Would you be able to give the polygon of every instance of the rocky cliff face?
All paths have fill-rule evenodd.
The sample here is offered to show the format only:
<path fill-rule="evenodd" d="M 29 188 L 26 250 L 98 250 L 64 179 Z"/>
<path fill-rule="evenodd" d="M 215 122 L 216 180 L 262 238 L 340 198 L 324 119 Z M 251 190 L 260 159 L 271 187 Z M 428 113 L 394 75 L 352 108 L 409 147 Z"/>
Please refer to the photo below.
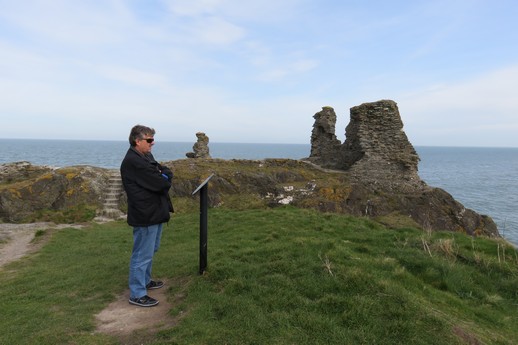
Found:
<path fill-rule="evenodd" d="M 380 217 L 395 214 L 409 217 L 423 228 L 438 230 L 462 231 L 471 234 L 488 234 L 498 236 L 497 226 L 489 216 L 482 216 L 471 210 L 467 209 L 444 190 L 427 186 L 418 175 L 419 156 L 403 131 L 403 124 L 396 102 L 389 100 L 374 101 L 350 108 L 350 121 L 346 128 L 346 140 L 341 146 L 333 139 L 336 116 L 332 108 L 326 107 L 316 115 L 312 138 L 311 156 L 306 160 L 322 167 L 345 171 L 350 179 L 351 189 L 347 202 L 353 206 L 353 214 L 363 211 L 367 216 Z"/>
<path fill-rule="evenodd" d="M 223 160 L 219 159 L 203 160 L 184 159 L 162 163 L 171 168 L 175 173 L 171 194 L 177 212 L 190 212 L 198 210 L 199 202 L 191 194 L 206 177 L 213 173 L 209 188 L 209 202 L 212 207 L 226 207 L 237 209 L 272 207 L 290 204 L 297 207 L 316 209 L 323 212 L 332 212 L 371 217 L 390 226 L 413 226 L 427 229 L 459 231 L 475 235 L 498 236 L 498 231 L 490 218 L 466 209 L 443 190 L 424 186 L 420 189 L 401 184 L 386 185 L 378 182 L 364 183 L 344 171 L 331 171 L 303 161 L 285 159 L 253 160 Z M 25 165 L 13 164 L 10 168 L 14 173 L 0 180 L 0 219 L 5 222 L 21 222 L 41 210 L 61 211 L 76 207 L 94 206 L 101 213 L 112 170 L 83 166 L 55 169 Z M 123 194 L 119 202 L 120 209 L 124 211 L 125 198 Z"/>
<path fill-rule="evenodd" d="M 191 194 L 201 181 L 214 172 L 215 177 L 210 180 L 209 201 L 213 207 L 247 208 L 276 206 L 290 204 L 298 207 L 311 208 L 326 212 L 335 212 L 371 217 L 390 226 L 414 226 L 429 230 L 446 230 L 463 232 L 472 235 L 499 236 L 497 228 L 492 219 L 467 209 L 444 190 L 428 186 L 418 177 L 418 165 L 419 157 L 403 131 L 403 125 L 395 102 L 384 100 L 377 102 L 364 104 L 351 108 L 351 120 L 346 129 L 346 141 L 342 144 L 335 136 L 336 115 L 331 107 L 325 107 L 314 116 L 315 122 L 311 139 L 311 156 L 306 160 L 275 159 L 258 161 L 250 160 L 186 159 L 161 163 L 170 167 L 176 173 L 171 192 L 177 212 L 192 211 L 198 209 L 198 202 Z M 26 162 L 0 165 L 0 220 L 6 222 L 17 222 L 22 221 L 39 210 L 62 210 L 73 207 L 92 206 L 101 211 L 110 182 L 111 170 L 85 166 L 80 166 L 57 169 L 33 166 Z M 124 211 L 126 201 L 123 193 L 119 201 L 119 208 Z"/>
<path fill-rule="evenodd" d="M 17 162 L 8 164 L 0 165 L 0 219 L 5 222 L 19 222 L 29 217 L 35 212 L 45 210 L 61 210 L 80 205 L 88 205 L 99 209 L 102 205 L 103 191 L 107 188 L 109 175 L 107 170 L 88 166 L 67 167 L 56 169 L 44 166 L 34 166 L 27 162 Z"/>
<path fill-rule="evenodd" d="M 428 230 L 445 230 L 461 232 L 472 235 L 499 236 L 496 226 L 490 217 L 480 215 L 454 200 L 452 196 L 441 189 L 429 187 L 422 182 L 404 183 L 405 180 L 393 181 L 362 180 L 346 171 L 324 169 L 313 163 L 286 159 L 250 160 L 222 160 L 215 159 L 206 161 L 179 160 L 165 163 L 176 172 L 172 194 L 178 205 L 177 209 L 199 207 L 190 195 L 198 184 L 211 174 L 215 174 L 209 185 L 209 201 L 212 207 L 226 207 L 242 209 L 257 207 L 272 207 L 289 204 L 297 207 L 310 208 L 325 212 L 333 212 L 370 217 L 389 226 L 399 227 L 404 226 L 418 227 Z"/>

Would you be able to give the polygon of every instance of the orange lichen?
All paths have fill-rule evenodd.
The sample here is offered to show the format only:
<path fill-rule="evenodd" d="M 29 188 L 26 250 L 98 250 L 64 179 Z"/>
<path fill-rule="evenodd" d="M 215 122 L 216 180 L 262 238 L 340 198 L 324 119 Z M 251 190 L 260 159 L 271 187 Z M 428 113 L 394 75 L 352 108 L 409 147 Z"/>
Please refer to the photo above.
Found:
<path fill-rule="evenodd" d="M 21 198 L 22 196 L 19 190 L 17 189 L 11 188 L 10 187 L 9 192 L 18 198 Z"/>
<path fill-rule="evenodd" d="M 345 188 L 342 186 L 340 187 L 325 187 L 321 188 L 318 190 L 318 194 L 328 200 L 335 201 L 341 201 L 346 200 L 350 193 L 350 188 Z"/>

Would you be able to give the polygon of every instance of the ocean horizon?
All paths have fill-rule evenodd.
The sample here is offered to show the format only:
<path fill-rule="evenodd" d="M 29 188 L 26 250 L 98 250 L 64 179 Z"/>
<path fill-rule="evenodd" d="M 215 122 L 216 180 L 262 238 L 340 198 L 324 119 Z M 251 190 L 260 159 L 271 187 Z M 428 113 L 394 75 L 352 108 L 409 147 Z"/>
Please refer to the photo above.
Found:
<path fill-rule="evenodd" d="M 129 146 L 128 141 L 108 140 L 73 140 L 51 139 L 0 139 L 0 164 L 18 161 L 28 161 L 36 165 L 46 165 L 56 167 L 75 165 L 90 165 L 111 169 L 118 168 Z M 284 158 L 298 159 L 309 157 L 310 151 L 310 144 L 245 143 L 220 143 L 209 142 L 210 154 L 212 158 L 227 159 L 251 159 Z M 186 153 L 193 151 L 193 142 L 178 142 L 156 141 L 152 151 L 155 158 L 159 161 L 168 161 L 186 158 Z"/>
<path fill-rule="evenodd" d="M 467 208 L 474 210 L 478 213 L 491 216 L 496 223 L 502 236 L 514 244 L 518 246 L 518 148 L 478 147 L 414 146 L 420 157 L 418 168 L 421 179 L 431 186 L 444 189 Z M 27 161 L 32 164 L 59 167 L 78 165 L 89 165 L 117 170 L 129 146 L 128 141 L 122 141 L 19 139 L 0 139 L 0 164 Z M 210 142 L 209 146 L 211 158 L 228 159 L 251 159 L 258 160 L 272 158 L 300 159 L 309 157 L 311 144 L 222 143 Z M 158 161 L 171 161 L 188 158 L 184 155 L 192 150 L 194 142 L 167 142 L 157 141 L 153 148 L 153 154 Z"/>

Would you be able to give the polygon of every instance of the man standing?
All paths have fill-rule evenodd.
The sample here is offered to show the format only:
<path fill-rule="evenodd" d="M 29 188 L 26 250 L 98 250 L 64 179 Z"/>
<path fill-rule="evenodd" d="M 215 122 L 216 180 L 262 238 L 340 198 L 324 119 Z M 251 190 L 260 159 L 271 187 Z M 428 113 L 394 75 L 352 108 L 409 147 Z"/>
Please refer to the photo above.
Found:
<path fill-rule="evenodd" d="M 147 295 L 147 289 L 157 289 L 163 287 L 163 282 L 151 279 L 152 264 L 154 253 L 158 250 L 160 243 L 163 223 L 168 222 L 170 218 L 170 212 L 174 212 L 168 192 L 172 184 L 173 173 L 170 169 L 158 163 L 151 154 L 151 150 L 154 143 L 155 130 L 146 126 L 136 125 L 131 130 L 129 137 L 130 146 L 120 168 L 123 185 L 126 193 L 128 202 L 127 221 L 129 225 L 133 227 L 133 248 L 130 262 L 129 279 L 130 296 L 129 303 L 144 307 L 150 307 L 158 305 L 159 301 Z"/>

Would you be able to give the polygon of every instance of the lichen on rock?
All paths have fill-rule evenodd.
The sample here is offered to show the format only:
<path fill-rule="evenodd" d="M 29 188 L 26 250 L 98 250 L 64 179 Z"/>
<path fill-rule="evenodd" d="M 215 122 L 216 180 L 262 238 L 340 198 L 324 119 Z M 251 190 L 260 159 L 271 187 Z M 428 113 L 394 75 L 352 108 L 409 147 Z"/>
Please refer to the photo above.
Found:
<path fill-rule="evenodd" d="M 6 222 L 19 222 L 29 217 L 35 212 L 45 210 L 64 210 L 82 205 L 89 205 L 96 208 L 102 206 L 102 196 L 107 184 L 107 169 L 88 166 L 78 166 L 62 168 L 54 168 L 43 166 L 35 166 L 27 162 L 17 162 L 0 165 L 0 220 Z"/>

